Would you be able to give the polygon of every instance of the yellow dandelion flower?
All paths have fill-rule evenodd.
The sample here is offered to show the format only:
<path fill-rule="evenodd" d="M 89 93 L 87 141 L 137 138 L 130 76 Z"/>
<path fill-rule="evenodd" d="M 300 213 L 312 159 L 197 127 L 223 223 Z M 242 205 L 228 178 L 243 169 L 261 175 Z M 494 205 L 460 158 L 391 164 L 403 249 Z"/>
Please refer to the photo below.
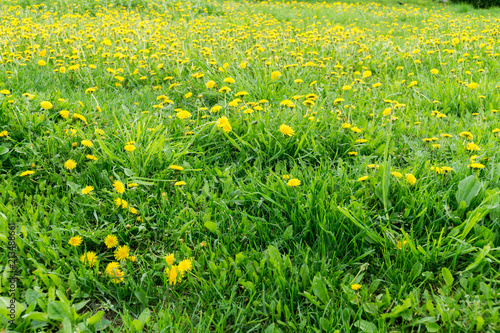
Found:
<path fill-rule="evenodd" d="M 76 168 L 77 164 L 74 160 L 70 159 L 68 160 L 64 163 L 64 167 L 69 170 L 74 170 L 72 169 Z"/>
<path fill-rule="evenodd" d="M 113 186 L 115 189 L 117 193 L 122 193 L 122 195 L 125 191 L 125 187 L 124 184 L 120 181 L 119 180 L 115 180 L 113 184 Z"/>
<path fill-rule="evenodd" d="M 124 246 L 119 246 L 116 250 L 114 254 L 114 256 L 117 261 L 121 261 L 127 259 L 129 256 L 129 252 L 130 250 L 128 246 L 126 245 L 122 245 Z"/>
<path fill-rule="evenodd" d="M 301 185 L 301 181 L 297 179 L 293 178 L 294 179 L 290 179 L 287 183 L 287 186 L 294 187 L 299 186 Z"/>
<path fill-rule="evenodd" d="M 97 255 L 94 253 L 96 252 L 85 252 L 80 258 L 81 261 L 85 266 L 92 267 L 97 263 Z"/>
<path fill-rule="evenodd" d="M 81 193 L 85 195 L 88 194 L 94 190 L 94 187 L 90 186 L 86 186 L 85 188 L 81 190 Z"/>
<path fill-rule="evenodd" d="M 41 107 L 46 110 L 49 110 L 53 108 L 53 104 L 51 102 L 47 101 L 42 101 L 40 104 Z"/>
<path fill-rule="evenodd" d="M 291 136 L 295 135 L 295 133 L 293 129 L 289 126 L 285 124 L 282 124 L 279 129 L 282 134 L 286 136 Z"/>
<path fill-rule="evenodd" d="M 116 247 L 118 244 L 118 240 L 116 236 L 111 234 L 110 234 L 105 237 L 104 242 L 106 246 L 108 249 Z"/>
<path fill-rule="evenodd" d="M 73 238 L 72 236 L 68 242 L 68 244 L 75 247 L 80 246 L 82 242 L 82 238 L 79 236 L 74 236 Z"/>

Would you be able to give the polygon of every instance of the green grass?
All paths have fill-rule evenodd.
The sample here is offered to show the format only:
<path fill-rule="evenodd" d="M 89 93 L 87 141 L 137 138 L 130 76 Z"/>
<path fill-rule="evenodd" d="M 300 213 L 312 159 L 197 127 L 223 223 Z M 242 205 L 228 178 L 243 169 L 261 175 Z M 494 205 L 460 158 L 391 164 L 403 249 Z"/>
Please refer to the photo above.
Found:
<path fill-rule="evenodd" d="M 8 249 L 9 225 L 15 230 L 16 272 L 8 261 L 9 251 L 0 253 L 1 327 L 14 332 L 97 332 L 410 332 L 494 332 L 500 329 L 499 267 L 500 169 L 498 147 L 500 128 L 498 9 L 487 11 L 420 0 L 400 5 L 390 1 L 299 2 L 201 1 L 53 1 L 12 0 L 0 6 L 0 185 L 0 240 Z M 124 279 L 115 284 L 106 267 L 115 260 L 115 248 L 107 248 L 104 239 L 115 234 L 120 246 L 129 246 L 131 256 L 119 264 Z M 173 283 L 170 274 L 186 258 L 193 266 Z M 8 324 L 8 307 L 13 297 L 17 301 L 15 323 Z M 92 268 L 80 259 L 89 250 L 98 256 Z M 294 130 L 288 137 L 279 129 L 284 123 Z M 113 184 L 118 180 L 127 187 L 119 194 Z M 227 116 L 230 131 L 216 125 Z M 9 292 L 13 275 L 19 278 L 13 294 Z M 68 242 L 77 235 L 83 240 L 77 247 Z M 176 255 L 173 266 L 164 259 L 168 253 Z M 300 180 L 300 186 L 288 186 L 289 178 Z M 64 167 L 69 159 L 77 163 L 74 169 Z M 41 108 L 42 101 L 51 101 L 52 107 Z M 218 92 L 224 85 L 232 89 L 226 93 Z M 281 104 L 291 99 L 293 108 Z M 209 79 L 217 86 L 207 88 Z"/>

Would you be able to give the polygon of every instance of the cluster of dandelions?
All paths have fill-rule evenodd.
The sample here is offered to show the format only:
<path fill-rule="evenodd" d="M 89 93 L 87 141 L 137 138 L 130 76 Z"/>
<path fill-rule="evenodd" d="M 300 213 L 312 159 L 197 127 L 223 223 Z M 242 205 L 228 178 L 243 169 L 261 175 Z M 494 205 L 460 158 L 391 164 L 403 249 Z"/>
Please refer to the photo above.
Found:
<path fill-rule="evenodd" d="M 192 270 L 193 266 L 192 263 L 192 259 L 188 258 L 181 261 L 176 265 L 174 265 L 175 259 L 175 255 L 172 253 L 170 253 L 165 256 L 165 260 L 167 264 L 165 271 L 166 276 L 170 285 L 175 285 L 181 282 L 185 275 L 188 271 Z"/>

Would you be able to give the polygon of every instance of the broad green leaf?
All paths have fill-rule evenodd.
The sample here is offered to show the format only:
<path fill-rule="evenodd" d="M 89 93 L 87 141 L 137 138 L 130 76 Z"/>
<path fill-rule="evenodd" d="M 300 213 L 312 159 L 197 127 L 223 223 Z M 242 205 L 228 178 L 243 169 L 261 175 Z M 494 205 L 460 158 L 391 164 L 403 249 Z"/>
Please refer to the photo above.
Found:
<path fill-rule="evenodd" d="M 47 312 L 50 319 L 58 320 L 62 320 L 61 321 L 65 318 L 69 318 L 71 317 L 70 313 L 70 309 L 64 302 L 58 301 L 53 301 L 48 304 L 48 307 Z"/>
<path fill-rule="evenodd" d="M 322 277 L 318 274 L 318 275 L 314 276 L 312 283 L 312 290 L 315 296 L 316 296 L 325 304 L 329 303 L 330 298 L 325 284 Z"/>
<path fill-rule="evenodd" d="M 3 146 L 0 146 L 0 155 L 3 155 L 9 152 L 10 151 L 7 147 Z"/>
<path fill-rule="evenodd" d="M 149 309 L 147 307 L 141 314 L 138 319 L 141 323 L 143 328 L 149 321 L 151 316 L 151 313 Z"/>
<path fill-rule="evenodd" d="M 464 201 L 468 207 L 473 198 L 476 197 L 480 190 L 482 185 L 482 184 L 472 175 L 460 181 L 458 186 L 458 190 L 456 194 L 456 198 L 458 203 Z"/>
<path fill-rule="evenodd" d="M 104 311 L 100 311 L 98 312 L 86 320 L 87 325 L 93 326 L 93 325 L 97 324 L 104 314 Z"/>
<path fill-rule="evenodd" d="M 444 268 L 443 266 L 442 271 L 443 278 L 447 286 L 452 286 L 454 281 L 453 275 L 451 273 L 445 266 Z"/>
<path fill-rule="evenodd" d="M 362 332 L 367 332 L 371 333 L 374 332 L 378 332 L 377 324 L 376 326 L 375 324 L 364 320 L 359 320 L 354 323 L 354 326 L 359 328 Z"/>
<path fill-rule="evenodd" d="M 215 222 L 207 221 L 204 223 L 204 227 L 210 231 L 211 232 L 216 233 L 217 229 L 217 224 Z"/>

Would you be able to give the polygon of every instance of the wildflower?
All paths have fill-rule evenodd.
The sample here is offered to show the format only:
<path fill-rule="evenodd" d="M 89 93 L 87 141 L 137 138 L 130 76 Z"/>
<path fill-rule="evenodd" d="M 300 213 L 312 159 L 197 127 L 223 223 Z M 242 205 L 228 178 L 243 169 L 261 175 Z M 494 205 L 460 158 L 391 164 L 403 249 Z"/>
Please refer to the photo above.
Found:
<path fill-rule="evenodd" d="M 53 108 L 53 104 L 52 103 L 47 101 L 44 101 L 40 103 L 41 107 L 46 110 L 49 110 Z"/>
<path fill-rule="evenodd" d="M 184 110 L 177 113 L 177 117 L 180 119 L 185 119 L 191 117 L 191 113 L 187 111 Z"/>
<path fill-rule="evenodd" d="M 88 194 L 94 190 L 94 187 L 90 186 L 86 186 L 85 188 L 81 190 L 81 193 L 85 195 Z"/>
<path fill-rule="evenodd" d="M 412 174 L 406 174 L 405 179 L 406 177 L 406 179 L 410 184 L 411 185 L 415 185 L 417 180 L 415 176 Z"/>
<path fill-rule="evenodd" d="M 209 89 L 214 88 L 216 84 L 214 81 L 210 80 L 211 81 L 206 82 L 206 87 Z"/>
<path fill-rule="evenodd" d="M 120 181 L 119 180 L 115 180 L 113 184 L 113 186 L 115 189 L 117 193 L 122 193 L 122 195 L 125 191 L 125 187 L 124 184 Z"/>
<path fill-rule="evenodd" d="M 92 141 L 88 140 L 82 140 L 81 143 L 83 146 L 88 147 L 93 147 L 93 145 Z"/>
<path fill-rule="evenodd" d="M 70 159 L 68 160 L 64 163 L 64 167 L 69 170 L 73 170 L 77 165 L 77 164 L 74 160 Z"/>
<path fill-rule="evenodd" d="M 181 171 L 185 169 L 181 166 L 175 165 L 170 165 L 169 168 L 173 170 L 176 170 Z"/>
<path fill-rule="evenodd" d="M 476 144 L 472 142 L 471 142 L 466 145 L 466 150 L 471 151 L 478 151 L 482 149 Z"/>
<path fill-rule="evenodd" d="M 391 174 L 397 178 L 401 178 L 403 177 L 401 173 L 397 172 L 391 172 Z"/>
<path fill-rule="evenodd" d="M 96 157 L 93 155 L 88 154 L 87 156 L 86 154 L 86 158 L 90 160 L 98 160 L 97 157 Z"/>
<path fill-rule="evenodd" d="M 47 64 L 44 60 L 40 60 L 36 63 L 40 66 L 45 66 Z"/>
<path fill-rule="evenodd" d="M 359 154 L 357 152 L 353 151 L 347 153 L 349 154 L 347 155 L 352 156 L 356 156 Z"/>
<path fill-rule="evenodd" d="M 213 106 L 210 110 L 210 112 L 214 113 L 219 111 L 223 108 L 221 106 L 217 105 Z"/>
<path fill-rule="evenodd" d="M 118 240 L 116 236 L 111 234 L 110 234 L 105 237 L 104 242 L 106 246 L 108 249 L 116 247 L 118 244 Z"/>
<path fill-rule="evenodd" d="M 370 176 L 363 176 L 357 179 L 358 183 L 359 182 L 367 180 L 369 177 Z"/>
<path fill-rule="evenodd" d="M 72 236 L 68 242 L 69 245 L 76 247 L 80 246 L 82 242 L 82 238 L 79 236 L 74 236 L 73 238 Z"/>
<path fill-rule="evenodd" d="M 172 284 L 175 285 L 178 281 L 178 271 L 176 266 L 172 266 L 171 268 L 167 267 L 165 270 L 165 274 L 168 275 L 169 279 L 169 284 L 172 285 Z"/>
<path fill-rule="evenodd" d="M 291 187 L 295 187 L 301 185 L 301 181 L 297 179 L 293 178 L 294 179 L 290 179 L 287 183 L 287 185 Z"/>
<path fill-rule="evenodd" d="M 468 166 L 474 169 L 483 169 L 486 167 L 483 164 L 479 163 L 472 163 Z"/>
<path fill-rule="evenodd" d="M 80 258 L 81 261 L 85 266 L 92 267 L 97 263 L 97 257 L 95 253 L 96 252 L 85 252 Z"/>
<path fill-rule="evenodd" d="M 129 247 L 126 245 L 122 245 L 124 246 L 119 246 L 116 250 L 114 254 L 114 256 L 117 261 L 121 261 L 127 259 L 129 256 Z"/>
<path fill-rule="evenodd" d="M 464 137 L 468 139 L 468 140 L 472 140 L 473 139 L 473 135 L 469 132 L 467 131 L 463 131 L 465 132 L 461 132 L 459 135 L 460 137 Z"/>
<path fill-rule="evenodd" d="M 275 71 L 271 73 L 271 80 L 275 80 L 276 79 L 280 76 L 282 75 L 279 71 Z"/>
<path fill-rule="evenodd" d="M 138 187 L 137 186 L 139 185 L 136 183 L 130 183 L 126 185 L 130 188 Z"/>
<path fill-rule="evenodd" d="M 62 118 L 67 119 L 69 118 L 69 111 L 67 110 L 63 110 L 59 112 L 59 114 Z"/>
<path fill-rule="evenodd" d="M 229 77 L 227 79 L 226 77 L 223 81 L 223 82 L 233 84 L 235 83 L 235 80 L 233 78 Z"/>
<path fill-rule="evenodd" d="M 132 152 L 136 150 L 136 146 L 132 144 L 128 144 L 124 146 L 124 150 L 130 152 Z"/>
<path fill-rule="evenodd" d="M 183 186 L 187 184 L 185 181 L 177 181 L 179 182 L 175 182 L 174 185 L 175 186 Z"/>
<path fill-rule="evenodd" d="M 105 273 L 110 277 L 112 282 L 115 283 L 123 282 L 124 278 L 124 274 L 122 270 L 118 267 L 120 267 L 118 262 L 112 262 L 107 265 L 107 266 L 105 270 Z"/>
<path fill-rule="evenodd" d="M 360 284 L 352 284 L 351 287 L 352 290 L 356 291 L 360 289 L 361 289 L 362 285 Z"/>
<path fill-rule="evenodd" d="M 232 90 L 228 87 L 225 86 L 221 88 L 219 90 L 220 93 L 227 93 L 231 91 Z"/>
<path fill-rule="evenodd" d="M 284 180 L 286 180 L 290 179 L 290 175 L 284 175 L 282 176 Z"/>
<path fill-rule="evenodd" d="M 216 123 L 217 127 L 221 128 L 227 133 L 231 131 L 232 129 L 232 128 L 227 117 L 223 116 L 224 117 L 219 118 Z"/>
<path fill-rule="evenodd" d="M 408 240 L 401 241 L 400 239 L 396 245 L 396 246 L 399 250 L 403 249 L 408 242 L 406 241 Z"/>
<path fill-rule="evenodd" d="M 473 90 L 477 88 L 479 85 L 480 84 L 472 82 L 467 85 L 468 88 Z"/>
<path fill-rule="evenodd" d="M 25 171 L 20 174 L 19 173 L 19 177 L 23 177 L 29 175 L 31 175 L 35 173 L 35 171 L 30 170 L 26 170 L 28 171 Z"/>
<path fill-rule="evenodd" d="M 170 253 L 166 255 L 165 258 L 166 261 L 169 266 L 172 266 L 175 260 L 175 255 L 172 253 Z"/>
<path fill-rule="evenodd" d="M 178 269 L 181 274 L 187 271 L 192 269 L 192 260 L 190 259 L 186 259 L 182 261 L 178 264 Z"/>
<path fill-rule="evenodd" d="M 390 115 L 390 114 L 392 110 L 391 108 L 387 108 L 383 111 L 382 115 L 383 113 L 383 116 L 387 116 Z"/>
<path fill-rule="evenodd" d="M 280 127 L 280 132 L 284 135 L 292 137 L 295 133 L 293 129 L 289 126 L 285 124 L 282 124 Z"/>
<path fill-rule="evenodd" d="M 0 90 L 0 94 L 5 95 L 9 95 L 12 93 L 8 90 L 4 89 L 2 90 Z"/>
<path fill-rule="evenodd" d="M 364 71 L 362 77 L 364 79 L 372 76 L 372 72 L 368 70 L 369 71 Z"/>
<path fill-rule="evenodd" d="M 436 75 L 439 73 L 439 70 L 433 68 L 432 70 L 431 68 L 431 74 Z"/>

